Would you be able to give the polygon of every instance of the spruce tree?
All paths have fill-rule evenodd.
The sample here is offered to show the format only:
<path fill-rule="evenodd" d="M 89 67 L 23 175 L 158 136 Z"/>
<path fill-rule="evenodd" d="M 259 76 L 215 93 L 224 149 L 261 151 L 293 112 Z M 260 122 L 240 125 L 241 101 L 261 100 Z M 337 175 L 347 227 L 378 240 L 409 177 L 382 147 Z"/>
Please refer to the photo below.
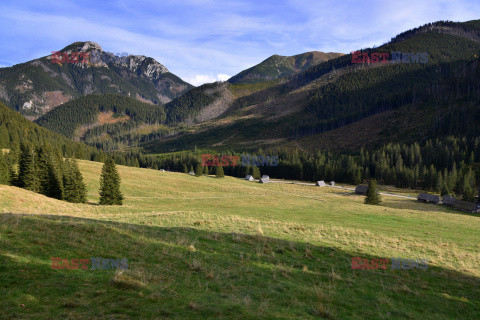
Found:
<path fill-rule="evenodd" d="M 208 175 L 209 173 L 209 167 L 208 166 L 204 166 L 204 175 Z"/>
<path fill-rule="evenodd" d="M 184 164 L 183 163 L 182 168 L 183 173 L 188 173 L 188 170 L 186 164 Z"/>
<path fill-rule="evenodd" d="M 224 176 L 224 171 L 222 166 L 216 166 L 215 169 L 215 176 L 218 178 L 223 178 Z"/>
<path fill-rule="evenodd" d="M 462 187 L 461 193 L 462 191 L 462 199 L 466 201 L 475 201 L 475 189 L 474 185 L 475 179 L 473 171 L 470 168 L 467 174 L 465 174 L 462 184 L 461 189 Z"/>
<path fill-rule="evenodd" d="M 435 191 L 439 193 L 443 193 L 441 192 L 445 190 L 444 184 L 445 185 L 442 173 L 440 171 L 437 175 L 436 181 L 435 184 Z"/>
<path fill-rule="evenodd" d="M 63 176 L 64 192 L 64 200 L 75 203 L 86 203 L 86 187 L 83 181 L 82 175 L 78 167 L 78 165 L 75 159 L 70 160 L 66 159 L 65 163 L 65 167 Z"/>
<path fill-rule="evenodd" d="M 9 185 L 10 183 L 10 172 L 8 160 L 6 156 L 4 154 L 2 150 L 0 150 L 0 184 L 4 184 Z"/>
<path fill-rule="evenodd" d="M 381 203 L 381 198 L 378 192 L 377 187 L 377 182 L 375 179 L 371 179 L 369 182 L 365 200 L 364 203 L 367 204 L 373 205 L 377 205 Z"/>
<path fill-rule="evenodd" d="M 258 167 L 254 166 L 253 168 L 252 166 L 252 177 L 255 179 L 260 179 L 261 177 L 260 169 Z"/>
<path fill-rule="evenodd" d="M 38 174 L 37 170 L 35 153 L 30 145 L 22 143 L 20 149 L 19 164 L 18 175 L 18 179 L 16 183 L 17 186 L 31 191 L 38 192 L 40 191 L 40 183 Z"/>
<path fill-rule="evenodd" d="M 100 205 L 122 205 L 123 201 L 123 196 L 120 190 L 120 177 L 117 170 L 116 166 L 112 158 L 108 158 L 105 162 L 103 166 L 101 175 L 100 180 Z"/>
<path fill-rule="evenodd" d="M 203 175 L 203 168 L 201 164 L 199 164 L 201 163 L 197 164 L 195 171 L 195 175 L 198 177 Z"/>

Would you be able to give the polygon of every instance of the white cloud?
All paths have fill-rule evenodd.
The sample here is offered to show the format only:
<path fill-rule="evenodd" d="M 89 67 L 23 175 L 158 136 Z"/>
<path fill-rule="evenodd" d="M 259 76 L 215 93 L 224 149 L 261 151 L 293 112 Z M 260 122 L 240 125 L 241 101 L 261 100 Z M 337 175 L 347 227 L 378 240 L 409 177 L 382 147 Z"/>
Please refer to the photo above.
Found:
<path fill-rule="evenodd" d="M 224 74 L 210 75 L 212 74 L 196 74 L 196 75 L 184 77 L 184 80 L 191 84 L 195 86 L 198 86 L 207 83 L 212 83 L 218 81 L 224 81 L 228 80 L 231 76 Z"/>
<path fill-rule="evenodd" d="M 217 79 L 220 81 L 226 81 L 232 76 L 230 76 L 226 74 L 217 74 Z"/>

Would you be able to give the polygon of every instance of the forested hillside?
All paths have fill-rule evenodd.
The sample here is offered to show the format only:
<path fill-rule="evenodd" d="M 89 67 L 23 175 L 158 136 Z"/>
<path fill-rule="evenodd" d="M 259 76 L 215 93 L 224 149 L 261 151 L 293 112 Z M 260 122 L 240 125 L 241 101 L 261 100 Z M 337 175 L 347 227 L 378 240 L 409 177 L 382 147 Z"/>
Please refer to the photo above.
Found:
<path fill-rule="evenodd" d="M 349 140 L 354 145 L 351 136 L 356 134 L 342 129 L 350 124 L 365 123 L 369 128 L 357 127 L 357 130 L 370 130 L 376 127 L 383 128 L 376 136 L 370 135 L 367 143 L 360 141 L 356 144 L 374 148 L 391 138 L 404 142 L 423 142 L 429 139 L 452 134 L 459 137 L 476 135 L 478 126 L 472 125 L 478 115 L 479 72 L 477 63 L 480 51 L 480 24 L 477 20 L 463 23 L 440 22 L 408 31 L 391 42 L 379 47 L 362 50 L 361 54 L 371 55 L 375 52 L 389 53 L 391 59 L 394 52 L 425 54 L 429 57 L 426 63 L 411 61 L 407 63 L 352 63 L 352 54 L 338 57 L 311 67 L 297 74 L 277 80 L 250 84 L 235 84 L 228 88 L 235 97 L 216 121 L 211 121 L 205 125 L 191 126 L 189 131 L 177 131 L 175 135 L 149 142 L 143 145 L 148 152 L 165 152 L 171 150 L 188 149 L 196 146 L 209 147 L 222 145 L 225 138 L 231 148 L 244 149 L 248 140 L 248 148 L 269 148 L 284 145 L 294 145 L 297 140 L 300 145 L 322 147 L 320 134 L 338 129 L 336 137 L 341 140 Z M 179 120 L 191 118 L 205 104 L 199 103 L 193 107 L 181 109 L 186 112 Z M 367 121 L 375 115 L 390 114 L 395 111 L 396 119 L 383 117 L 383 121 L 377 124 Z M 202 88 L 197 88 L 196 95 L 202 96 Z M 412 119 L 409 114 L 419 115 Z M 304 139 L 309 139 L 310 143 L 304 143 Z M 401 131 L 402 137 L 396 136 Z"/>
<path fill-rule="evenodd" d="M 157 124 L 164 123 L 166 118 L 163 106 L 158 106 L 140 102 L 140 101 L 124 96 L 112 94 L 106 94 L 104 95 L 89 95 L 66 103 L 53 110 L 35 121 L 38 124 L 50 130 L 60 133 L 69 138 L 74 138 L 75 131 L 82 126 L 97 123 L 100 112 L 113 112 L 114 117 L 128 116 L 128 126 L 133 127 L 143 124 Z M 99 123 L 96 130 L 99 134 L 105 132 L 115 130 L 115 126 L 121 127 L 126 125 L 124 121 L 121 123 L 110 125 Z"/>
<path fill-rule="evenodd" d="M 54 133 L 26 119 L 18 113 L 5 106 L 4 104 L 0 103 L 0 149 L 7 149 L 14 153 L 19 151 L 21 142 L 35 146 L 42 146 L 47 144 L 62 151 L 65 155 L 74 156 L 83 159 L 94 159 L 98 158 L 101 152 L 94 148 L 83 144 L 74 142 L 60 134 Z"/>

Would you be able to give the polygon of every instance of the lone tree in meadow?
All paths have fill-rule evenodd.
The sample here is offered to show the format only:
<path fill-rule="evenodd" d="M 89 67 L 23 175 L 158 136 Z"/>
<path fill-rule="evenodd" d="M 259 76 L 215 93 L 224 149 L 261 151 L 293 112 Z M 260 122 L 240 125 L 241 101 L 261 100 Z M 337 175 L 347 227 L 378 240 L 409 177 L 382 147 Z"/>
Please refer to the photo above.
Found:
<path fill-rule="evenodd" d="M 366 193 L 366 197 L 364 203 L 367 204 L 373 205 L 377 205 L 381 203 L 381 198 L 377 188 L 377 180 L 373 179 L 369 181 L 368 188 Z"/>
<path fill-rule="evenodd" d="M 83 183 L 83 178 L 77 163 L 75 159 L 68 159 L 68 157 L 65 161 L 65 166 L 63 178 L 64 196 L 64 200 L 75 203 L 86 203 L 86 186 L 84 182 Z"/>
<path fill-rule="evenodd" d="M 224 171 L 222 166 L 216 166 L 215 169 L 215 176 L 218 178 L 223 178 L 224 176 Z"/>
<path fill-rule="evenodd" d="M 122 205 L 123 201 L 123 196 L 120 191 L 120 179 L 114 160 L 110 158 L 105 161 L 100 179 L 100 205 Z"/>

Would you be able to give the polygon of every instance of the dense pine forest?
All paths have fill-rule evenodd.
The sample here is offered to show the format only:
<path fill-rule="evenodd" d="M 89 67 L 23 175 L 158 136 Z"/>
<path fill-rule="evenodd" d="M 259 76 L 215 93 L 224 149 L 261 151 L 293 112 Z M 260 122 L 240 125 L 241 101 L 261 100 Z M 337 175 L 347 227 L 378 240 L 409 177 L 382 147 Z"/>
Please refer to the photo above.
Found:
<path fill-rule="evenodd" d="M 223 168 L 225 175 L 244 177 L 248 174 L 253 174 L 257 177 L 264 174 L 268 175 L 272 178 L 295 180 L 314 181 L 322 180 L 353 184 L 360 184 L 374 177 L 380 183 L 403 188 L 421 189 L 443 194 L 449 194 L 461 196 L 465 199 L 473 200 L 478 194 L 478 188 L 480 184 L 480 138 L 457 138 L 450 136 L 444 139 L 429 140 L 422 144 L 417 143 L 407 144 L 392 143 L 375 150 L 362 150 L 357 154 L 350 155 L 319 151 L 314 154 L 283 149 L 271 150 L 267 154 L 278 155 L 280 160 L 278 166 L 247 167 L 243 166 L 227 166 Z M 210 174 L 215 174 L 215 167 L 198 168 L 201 163 L 201 154 L 232 155 L 242 156 L 234 151 L 219 151 L 203 149 L 193 151 L 187 151 L 158 155 L 143 155 L 132 152 L 114 155 L 116 162 L 124 165 L 162 169 L 186 173 L 192 171 Z M 268 155 L 260 150 L 255 155 Z"/>
<path fill-rule="evenodd" d="M 75 159 L 64 159 L 60 150 L 52 148 L 49 144 L 39 147 L 34 147 L 31 145 L 22 143 L 20 147 L 20 153 L 17 159 L 14 154 L 0 152 L 0 183 L 15 186 L 45 195 L 49 197 L 76 203 L 86 203 L 86 187 Z"/>
<path fill-rule="evenodd" d="M 38 124 L 52 131 L 60 133 L 70 138 L 74 137 L 75 130 L 80 126 L 85 125 L 92 124 L 98 121 L 97 117 L 100 112 L 112 112 L 116 115 L 129 116 L 128 126 L 134 127 L 140 124 L 155 124 L 164 123 L 166 118 L 163 106 L 160 106 L 143 103 L 135 99 L 124 96 L 112 94 L 106 94 L 104 95 L 88 95 L 64 104 L 35 121 Z M 122 126 L 122 124 L 114 124 L 109 126 L 104 124 L 94 129 L 99 133 L 115 131 L 117 126 Z"/>

